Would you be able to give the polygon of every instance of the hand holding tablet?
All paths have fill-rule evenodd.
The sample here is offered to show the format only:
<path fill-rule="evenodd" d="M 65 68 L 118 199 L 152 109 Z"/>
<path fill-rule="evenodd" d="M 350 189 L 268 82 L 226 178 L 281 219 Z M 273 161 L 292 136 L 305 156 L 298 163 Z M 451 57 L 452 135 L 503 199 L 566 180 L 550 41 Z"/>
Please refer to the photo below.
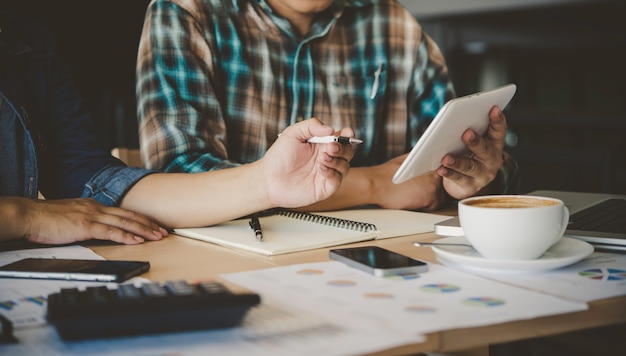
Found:
<path fill-rule="evenodd" d="M 483 92 L 453 99 L 447 102 L 441 109 L 411 151 L 408 156 L 393 176 L 393 183 L 398 184 L 438 168 L 441 164 L 441 159 L 448 153 L 457 154 L 467 150 L 461 138 L 464 131 L 470 128 L 480 135 L 485 133 L 489 125 L 489 112 L 494 105 L 504 109 L 516 92 L 516 84 L 510 84 L 490 91 Z"/>

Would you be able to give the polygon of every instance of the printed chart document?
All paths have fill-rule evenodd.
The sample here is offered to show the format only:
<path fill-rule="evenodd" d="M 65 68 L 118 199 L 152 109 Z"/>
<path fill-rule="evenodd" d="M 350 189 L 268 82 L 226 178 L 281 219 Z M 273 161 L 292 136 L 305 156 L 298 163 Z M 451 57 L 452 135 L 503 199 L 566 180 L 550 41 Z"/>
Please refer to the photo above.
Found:
<path fill-rule="evenodd" d="M 584 310 L 588 308 L 587 303 L 569 300 L 513 286 L 434 264 L 429 264 L 429 271 L 418 275 L 394 276 L 379 278 L 337 262 L 333 261 L 294 265 L 221 275 L 223 278 L 260 294 L 264 300 L 270 300 L 279 305 L 305 306 L 330 322 L 339 321 L 345 324 L 353 321 L 355 326 L 366 323 L 379 330 L 384 330 L 399 334 L 407 333 L 415 335 L 444 330 L 487 325 Z"/>
<path fill-rule="evenodd" d="M 241 327 L 215 330 L 203 330 L 187 332 L 75 341 L 65 341 L 60 339 L 54 327 L 48 325 L 46 318 L 47 294 L 58 292 L 62 288 L 82 288 L 105 285 L 111 287 L 114 283 L 0 278 L 0 312 L 12 321 L 18 343 L 0 344 L 0 354 L 33 356 L 40 355 L 113 355 L 117 356 L 202 355 L 212 354 L 221 355 L 277 356 L 286 355 L 339 355 L 368 353 L 425 340 L 424 335 L 408 334 L 376 329 L 370 324 L 363 322 L 355 326 L 345 325 L 341 322 L 331 322 L 308 310 L 307 305 L 296 308 L 272 304 L 267 300 L 247 314 Z M 91 250 L 80 246 L 67 246 L 25 250 L 0 252 L 0 266 L 28 257 L 91 259 L 104 259 Z M 146 278 L 136 277 L 125 283 L 145 282 Z"/>
<path fill-rule="evenodd" d="M 15 335 L 19 342 L 0 346 L 3 355 L 46 356 L 54 355 L 71 356 L 106 356 L 160 356 L 177 355 L 184 356 L 227 355 L 266 356 L 313 356 L 324 355 L 332 356 L 366 354 L 410 343 L 417 343 L 425 340 L 423 335 L 396 334 L 391 331 L 373 329 L 366 322 L 358 327 L 348 327 L 338 323 L 330 322 L 303 308 L 295 308 L 264 303 L 259 306 L 252 308 L 246 316 L 242 326 L 233 328 L 136 336 L 75 341 L 64 341 L 59 338 L 54 328 L 50 326 L 17 331 Z"/>
<path fill-rule="evenodd" d="M 585 302 L 626 295 L 626 255 L 610 253 L 595 252 L 582 260 L 572 265 L 553 270 L 538 273 L 520 274 L 492 273 L 478 273 L 482 276 L 505 283 L 572 300 Z"/>
<path fill-rule="evenodd" d="M 274 255 L 364 241 L 424 233 L 434 231 L 434 224 L 449 218 L 449 216 L 401 210 L 381 209 L 355 209 L 330 212 L 304 213 L 284 211 L 278 214 L 259 217 L 263 233 L 263 242 L 257 241 L 247 219 L 236 220 L 208 227 L 174 229 L 175 233 L 187 237 L 205 241 L 228 247 L 245 250 L 265 255 Z"/>

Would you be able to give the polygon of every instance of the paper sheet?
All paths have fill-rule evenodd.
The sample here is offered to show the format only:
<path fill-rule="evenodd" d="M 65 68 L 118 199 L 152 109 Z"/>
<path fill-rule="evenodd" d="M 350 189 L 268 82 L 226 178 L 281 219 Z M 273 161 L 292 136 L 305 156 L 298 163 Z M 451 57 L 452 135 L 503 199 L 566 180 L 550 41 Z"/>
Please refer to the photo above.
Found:
<path fill-rule="evenodd" d="M 37 355 L 105 355 L 128 356 L 189 355 L 239 355 L 262 356 L 301 355 L 306 356 L 359 354 L 377 351 L 412 342 L 419 342 L 423 340 L 421 335 L 408 336 L 404 334 L 397 335 L 385 330 L 378 330 L 373 332 L 366 327 L 348 328 L 327 321 L 313 313 L 281 306 L 263 304 L 248 313 L 243 327 L 219 330 L 163 334 L 123 338 L 67 342 L 60 341 L 53 327 L 46 327 L 23 330 L 16 333 L 20 344 L 4 345 L 0 346 L 0 350 L 3 354 L 36 356 Z"/>
<path fill-rule="evenodd" d="M 0 311 L 12 320 L 19 343 L 0 345 L 0 354 L 21 355 L 177 355 L 204 355 L 213 353 L 223 355 L 265 355 L 269 356 L 288 355 L 340 355 L 372 352 L 410 343 L 422 342 L 425 336 L 419 334 L 396 334 L 390 331 L 373 329 L 369 324 L 350 327 L 330 322 L 316 314 L 302 309 L 265 303 L 249 312 L 242 327 L 224 330 L 161 334 L 136 337 L 68 342 L 61 340 L 52 326 L 48 326 L 45 317 L 47 295 L 66 287 L 84 288 L 90 285 L 102 285 L 102 282 L 86 282 L 0 278 Z M 0 264 L 5 264 L 28 257 L 104 259 L 89 249 L 78 246 L 0 252 Z M 134 278 L 126 283 L 133 283 L 146 279 Z"/>
<path fill-rule="evenodd" d="M 378 330 L 392 331 L 397 334 L 408 333 L 418 334 L 450 329 L 500 323 L 555 314 L 586 310 L 586 304 L 537 293 L 433 264 L 429 265 L 430 271 L 417 276 L 411 275 L 392 278 L 379 278 L 346 266 L 339 262 L 320 262 L 221 275 L 226 279 L 259 293 L 263 298 L 282 305 L 305 306 L 331 321 L 341 320 L 346 323 L 353 321 L 355 325 L 367 323 Z"/>
<path fill-rule="evenodd" d="M 485 277 L 502 282 L 576 301 L 584 302 L 626 295 L 626 254 L 603 253 L 596 252 L 581 261 L 572 265 L 557 269 L 540 273 L 507 275 L 491 273 L 480 273 Z"/>

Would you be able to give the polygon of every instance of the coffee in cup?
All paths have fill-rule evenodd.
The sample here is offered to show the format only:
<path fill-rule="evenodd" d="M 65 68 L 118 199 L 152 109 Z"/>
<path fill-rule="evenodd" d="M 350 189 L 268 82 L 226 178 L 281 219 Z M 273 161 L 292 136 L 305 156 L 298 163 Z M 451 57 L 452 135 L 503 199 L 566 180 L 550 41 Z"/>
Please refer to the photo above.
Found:
<path fill-rule="evenodd" d="M 491 195 L 468 198 L 460 201 L 458 206 L 460 223 L 466 238 L 483 257 L 491 259 L 512 260 L 530 260 L 538 258 L 560 239 L 567 227 L 569 220 L 569 212 L 561 200 L 547 197 L 520 195 Z"/>

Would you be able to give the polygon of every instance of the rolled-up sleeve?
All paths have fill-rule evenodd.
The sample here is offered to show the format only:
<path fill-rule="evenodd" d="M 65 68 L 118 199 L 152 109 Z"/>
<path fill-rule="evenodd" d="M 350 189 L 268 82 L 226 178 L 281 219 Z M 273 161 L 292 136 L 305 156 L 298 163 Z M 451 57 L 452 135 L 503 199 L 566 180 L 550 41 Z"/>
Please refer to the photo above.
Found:
<path fill-rule="evenodd" d="M 111 206 L 118 206 L 121 200 L 131 187 L 144 177 L 157 171 L 138 168 L 112 165 L 102 169 L 97 173 L 85 184 L 85 188 L 82 195 L 83 198 L 92 198 L 102 205 Z"/>

